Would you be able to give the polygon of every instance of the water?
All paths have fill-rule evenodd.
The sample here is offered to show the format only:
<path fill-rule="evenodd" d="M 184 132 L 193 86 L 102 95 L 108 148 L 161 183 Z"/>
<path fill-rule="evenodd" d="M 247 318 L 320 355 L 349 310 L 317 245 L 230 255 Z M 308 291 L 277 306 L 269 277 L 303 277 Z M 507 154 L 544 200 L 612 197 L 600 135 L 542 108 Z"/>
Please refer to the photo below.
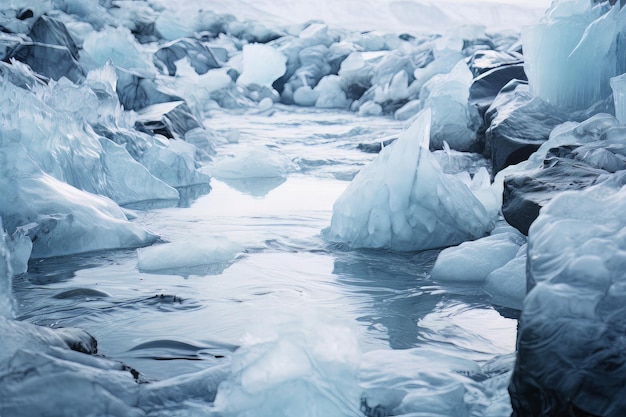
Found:
<path fill-rule="evenodd" d="M 280 108 L 269 114 L 231 114 L 215 112 L 204 123 L 237 143 L 223 142 L 218 147 L 219 155 L 234 154 L 251 145 L 264 145 L 294 161 L 294 167 L 285 179 L 211 181 L 211 192 L 192 201 L 188 207 L 136 211 L 136 220 L 168 242 L 182 242 L 191 249 L 208 239 L 224 238 L 245 248 L 234 260 L 203 267 L 144 273 L 137 269 L 137 251 L 128 250 L 32 261 L 28 273 L 13 282 L 21 319 L 42 325 L 84 328 L 99 340 L 99 353 L 139 369 L 149 379 L 164 379 L 229 363 L 234 374 L 220 390 L 216 404 L 224 415 L 269 415 L 281 409 L 287 415 L 375 415 L 375 407 L 395 414 L 471 416 L 503 415 L 508 409 L 506 386 L 514 349 L 517 322 L 496 312 L 479 286 L 435 283 L 428 277 L 438 252 L 402 253 L 368 250 L 355 251 L 325 243 L 320 231 L 331 223 L 332 205 L 358 170 L 376 155 L 358 150 L 358 145 L 396 136 L 404 128 L 401 123 L 385 118 L 364 118 L 344 112 Z"/>

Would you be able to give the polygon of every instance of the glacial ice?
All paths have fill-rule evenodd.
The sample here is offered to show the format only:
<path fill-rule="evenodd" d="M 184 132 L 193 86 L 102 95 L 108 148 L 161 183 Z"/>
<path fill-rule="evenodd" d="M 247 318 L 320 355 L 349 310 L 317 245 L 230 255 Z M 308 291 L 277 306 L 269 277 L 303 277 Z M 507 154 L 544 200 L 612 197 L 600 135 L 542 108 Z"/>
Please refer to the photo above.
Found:
<path fill-rule="evenodd" d="M 462 243 L 458 246 L 444 249 L 439 255 L 431 272 L 432 279 L 438 281 L 470 281 L 481 282 L 485 280 L 489 274 L 505 265 L 515 257 L 521 245 L 525 243 L 525 238 L 516 230 L 509 226 L 508 231 L 502 231 L 477 240 Z"/>
<path fill-rule="evenodd" d="M 270 87 L 279 78 L 285 74 L 287 57 L 279 51 L 271 46 L 263 44 L 248 44 L 243 47 L 243 71 L 237 80 L 237 83 L 243 85 L 255 84 Z"/>
<path fill-rule="evenodd" d="M 553 105 L 573 110 L 582 110 L 607 97 L 611 94 L 609 79 L 626 71 L 625 63 L 617 57 L 623 57 L 626 49 L 622 41 L 618 41 L 619 35 L 626 25 L 626 9 L 611 6 L 608 2 L 595 3 L 587 0 L 560 0 L 554 2 L 540 23 L 522 28 L 522 37 L 524 48 L 525 68 L 528 78 L 531 93 L 536 96 Z"/>
<path fill-rule="evenodd" d="M 527 252 L 527 245 L 523 244 L 519 249 L 515 257 L 499 268 L 488 274 L 484 283 L 484 289 L 491 297 L 491 302 L 496 305 L 502 306 L 518 310 L 522 310 L 523 306 L 523 301 L 527 293 L 526 276 Z"/>
<path fill-rule="evenodd" d="M 438 74 L 429 79 L 421 88 L 419 98 L 424 108 L 430 109 L 432 113 L 431 130 L 431 147 L 441 149 L 445 140 L 452 149 L 463 151 L 471 150 L 476 147 L 476 131 L 479 125 L 479 118 L 477 110 L 472 106 L 468 106 L 469 90 L 473 77 L 464 60 L 460 60 L 448 74 Z"/>
<path fill-rule="evenodd" d="M 195 242 L 181 241 L 169 243 L 142 248 L 137 250 L 138 261 L 137 266 L 140 271 L 147 272 L 151 272 L 166 270 L 178 273 L 183 273 L 187 270 L 194 270 L 200 267 L 221 264 L 226 264 L 232 262 L 243 250 L 242 246 L 225 238 L 211 237 L 206 237 L 201 240 Z"/>
<path fill-rule="evenodd" d="M 2 224 L 2 220 L 0 216 L 0 317 L 9 318 L 14 318 L 14 302 L 11 296 L 12 292 L 12 282 L 11 280 L 13 273 L 11 265 L 11 254 L 6 242 L 6 235 Z"/>
<path fill-rule="evenodd" d="M 474 196 L 468 187 L 455 177 L 444 173 L 428 149 L 430 122 L 430 110 L 424 110 L 408 130 L 393 144 L 383 149 L 376 160 L 361 170 L 335 203 L 330 228 L 326 230 L 329 239 L 348 243 L 352 247 L 388 248 L 400 250 L 416 250 L 448 246 L 484 236 L 493 226 L 492 219 L 485 208 Z"/>
<path fill-rule="evenodd" d="M 289 158 L 266 147 L 262 146 L 250 146 L 239 151 L 236 155 L 223 157 L 217 160 L 210 166 L 206 168 L 212 175 L 219 179 L 239 179 L 284 177 L 296 168 Z"/>
<path fill-rule="evenodd" d="M 99 31 L 94 31 L 88 34 L 83 43 L 83 49 L 88 55 L 95 65 L 95 67 L 102 67 L 106 62 L 110 60 L 117 66 L 127 70 L 144 71 L 154 71 L 149 59 L 145 56 L 143 51 L 137 48 L 135 39 L 130 30 L 124 27 L 106 27 Z"/>
<path fill-rule="evenodd" d="M 538 416 L 574 408 L 590 414 L 611 417 L 622 416 L 626 407 L 622 386 L 625 344 L 622 335 L 624 322 L 625 234 L 623 215 L 626 199 L 625 177 L 622 171 L 603 184 L 581 191 L 563 192 L 542 209 L 541 214 L 530 228 L 528 250 L 528 283 L 530 290 L 525 299 L 518 335 L 518 356 L 510 389 L 513 406 L 518 415 Z"/>
<path fill-rule="evenodd" d="M 610 84 L 612 89 L 615 109 L 615 113 L 616 117 L 621 124 L 626 124 L 626 73 L 616 77 L 610 79 Z"/>

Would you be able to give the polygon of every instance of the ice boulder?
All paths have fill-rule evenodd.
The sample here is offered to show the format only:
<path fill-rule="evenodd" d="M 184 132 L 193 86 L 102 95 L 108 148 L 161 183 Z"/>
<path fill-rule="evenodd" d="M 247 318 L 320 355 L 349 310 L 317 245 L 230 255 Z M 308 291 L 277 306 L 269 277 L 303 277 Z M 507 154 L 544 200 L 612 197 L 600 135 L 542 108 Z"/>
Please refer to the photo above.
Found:
<path fill-rule="evenodd" d="M 270 87 L 279 78 L 285 74 L 287 58 L 279 51 L 271 46 L 263 44 L 248 44 L 243 47 L 243 71 L 237 80 L 237 83 L 243 85 L 255 84 Z"/>
<path fill-rule="evenodd" d="M 523 301 L 527 291 L 526 278 L 527 250 L 527 244 L 523 244 L 519 249 L 515 257 L 499 268 L 491 272 L 486 278 L 484 284 L 484 291 L 491 296 L 491 302 L 496 305 L 522 311 Z"/>
<path fill-rule="evenodd" d="M 0 201 L 0 215 L 8 232 L 12 234 L 21 227 L 25 227 L 33 243 L 32 257 L 41 258 L 108 249 L 136 247 L 152 243 L 158 237 L 147 232 L 138 225 L 129 222 L 123 212 L 112 200 L 77 189 L 43 172 L 27 154 L 22 146 L 17 143 L 0 148 L 0 189 L 4 198 Z"/>
<path fill-rule="evenodd" d="M 384 148 L 374 162 L 362 169 L 335 203 L 330 228 L 326 229 L 327 237 L 331 240 L 345 242 L 354 247 L 390 248 L 400 250 L 418 250 L 448 246 L 484 236 L 493 227 L 492 220 L 485 208 L 462 181 L 442 171 L 432 154 L 428 149 L 431 113 L 427 110 L 422 112 L 408 130 L 393 144 Z"/>
<path fill-rule="evenodd" d="M 626 209 L 626 177 L 622 171 L 603 184 L 581 191 L 563 192 L 543 208 L 540 215 L 530 228 L 528 250 L 528 282 L 529 292 L 525 299 L 518 332 L 518 350 L 514 373 L 509 388 L 514 415 L 525 416 L 588 415 L 610 417 L 623 416 L 626 411 L 626 401 L 623 384 L 626 360 L 626 341 L 623 335 L 626 318 L 626 255 L 626 227 L 623 214 Z"/>
<path fill-rule="evenodd" d="M 624 64 L 618 57 L 623 57 L 626 52 L 626 47 L 619 36 L 626 24 L 626 11 L 618 5 L 613 6 L 608 2 L 594 2 L 583 0 L 560 0 L 553 3 L 540 23 L 524 27 L 522 33 L 524 49 L 525 69 L 528 76 L 531 93 L 536 96 L 553 105 L 574 110 L 582 110 L 607 97 L 611 94 L 609 79 L 625 71 Z"/>
<path fill-rule="evenodd" d="M 525 242 L 525 238 L 516 230 L 510 227 L 508 231 L 494 234 L 474 241 L 464 242 L 458 246 L 445 249 L 439 254 L 431 273 L 431 278 L 436 281 L 468 281 L 481 282 L 485 280 L 490 273 L 503 266 L 515 257 L 520 248 Z"/>
<path fill-rule="evenodd" d="M 235 179 L 268 178 L 283 177 L 296 168 L 291 160 L 283 155 L 273 151 L 266 147 L 249 147 L 244 149 L 232 156 L 227 156 L 218 160 L 211 166 L 207 168 L 212 175 L 219 179 Z"/>
<path fill-rule="evenodd" d="M 211 69 L 220 68 L 221 63 L 218 57 L 214 55 L 210 48 L 198 40 L 191 38 L 182 38 L 163 45 L 154 55 L 153 62 L 161 71 L 172 76 L 177 74 L 175 62 L 186 58 L 197 74 L 204 74 Z"/>
<path fill-rule="evenodd" d="M 113 28 L 108 26 L 99 31 L 95 31 L 88 34 L 83 43 L 83 49 L 95 64 L 98 67 L 105 65 L 108 60 L 112 61 L 115 66 L 128 70 L 143 71 L 152 71 L 152 66 L 148 55 L 142 51 L 130 30 L 124 27 Z"/>
<path fill-rule="evenodd" d="M 464 60 L 460 60 L 449 73 L 435 75 L 422 86 L 419 97 L 424 108 L 430 109 L 432 113 L 431 139 L 430 146 L 435 149 L 441 149 L 445 140 L 451 148 L 461 151 L 476 150 L 477 144 L 476 132 L 480 123 L 479 117 L 476 108 L 468 105 L 469 91 L 472 80 L 472 74 Z"/>

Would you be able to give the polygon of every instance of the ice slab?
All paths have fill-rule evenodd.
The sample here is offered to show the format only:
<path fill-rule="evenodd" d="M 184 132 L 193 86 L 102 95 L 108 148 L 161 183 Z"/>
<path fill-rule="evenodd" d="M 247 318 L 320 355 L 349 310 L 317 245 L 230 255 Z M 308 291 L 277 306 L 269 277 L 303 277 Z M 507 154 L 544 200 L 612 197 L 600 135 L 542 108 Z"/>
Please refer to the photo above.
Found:
<path fill-rule="evenodd" d="M 335 203 L 330 228 L 326 230 L 329 239 L 348 243 L 352 247 L 388 248 L 400 250 L 417 250 L 448 246 L 484 236 L 493 227 L 492 220 L 486 209 L 476 198 L 465 184 L 453 176 L 444 173 L 428 149 L 430 122 L 430 110 L 422 112 L 408 130 L 393 144 L 384 148 L 375 161 L 361 170 Z"/>
<path fill-rule="evenodd" d="M 243 71 L 236 82 L 243 85 L 256 84 L 263 86 L 271 87 L 272 83 L 285 74 L 287 58 L 279 51 L 271 46 L 263 44 L 248 44 L 243 47 Z"/>
<path fill-rule="evenodd" d="M 188 275 L 189 272 L 199 271 L 203 267 L 213 267 L 220 270 L 226 264 L 232 263 L 235 259 L 244 249 L 241 245 L 224 238 L 206 237 L 194 242 L 187 241 L 167 243 L 137 250 L 138 260 L 137 266 L 140 271 L 145 272 L 170 271 L 174 273 Z"/>

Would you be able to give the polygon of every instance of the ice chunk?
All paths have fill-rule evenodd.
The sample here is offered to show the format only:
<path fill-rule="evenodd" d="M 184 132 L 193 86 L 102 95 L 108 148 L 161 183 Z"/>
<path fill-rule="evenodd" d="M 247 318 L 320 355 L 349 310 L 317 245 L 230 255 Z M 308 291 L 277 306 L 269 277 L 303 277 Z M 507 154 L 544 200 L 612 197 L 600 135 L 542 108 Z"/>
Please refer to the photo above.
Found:
<path fill-rule="evenodd" d="M 468 187 L 457 179 L 442 172 L 435 159 L 428 149 L 430 118 L 430 110 L 422 112 L 408 130 L 393 144 L 383 149 L 374 162 L 362 169 L 334 205 L 332 221 L 327 233 L 328 239 L 346 242 L 352 247 L 391 248 L 401 250 L 417 250 L 447 246 L 483 236 L 493 227 L 492 220 L 483 206 L 474 196 Z"/>
<path fill-rule="evenodd" d="M 495 234 L 475 241 L 465 242 L 458 246 L 444 249 L 439 255 L 431 273 L 432 279 L 438 281 L 470 281 L 483 282 L 488 275 L 514 258 L 525 240 L 514 228 L 513 231 Z"/>
<path fill-rule="evenodd" d="M 477 142 L 476 131 L 479 125 L 479 118 L 477 110 L 472 106 L 468 106 L 469 90 L 472 80 L 472 74 L 464 60 L 460 60 L 448 74 L 437 74 L 424 84 L 420 92 L 420 100 L 424 108 L 430 109 L 432 113 L 431 130 L 431 147 L 441 149 L 445 140 L 453 150 L 468 151 L 475 147 Z"/>
<path fill-rule="evenodd" d="M 359 115 L 364 116 L 377 116 L 382 114 L 383 112 L 382 106 L 372 100 L 365 102 L 364 104 L 359 107 Z"/>
<path fill-rule="evenodd" d="M 394 118 L 397 120 L 403 121 L 411 119 L 414 116 L 421 110 L 421 102 L 418 100 L 411 100 L 404 105 L 400 108 L 394 113 Z"/>
<path fill-rule="evenodd" d="M 526 296 L 526 275 L 527 253 L 527 245 L 525 244 L 520 247 L 518 252 L 514 258 L 501 267 L 492 272 L 485 278 L 484 289 L 490 296 L 493 304 L 518 310 L 522 310 L 524 297 Z"/>
<path fill-rule="evenodd" d="M 84 41 L 83 46 L 84 50 L 98 67 L 105 65 L 107 61 L 111 60 L 116 66 L 129 70 L 137 70 L 141 71 L 150 70 L 153 68 L 149 57 L 140 50 L 136 41 L 130 30 L 124 27 L 113 28 L 108 26 L 97 32 L 91 32 Z"/>
<path fill-rule="evenodd" d="M 615 113 L 616 117 L 621 124 L 626 124 L 626 73 L 616 77 L 610 79 L 610 84 L 613 92 L 613 96 L 615 108 Z"/>
<path fill-rule="evenodd" d="M 279 51 L 271 46 L 263 44 L 248 44 L 243 47 L 243 71 L 236 82 L 243 85 L 256 84 L 269 87 L 279 78 L 285 74 L 287 57 Z"/>
<path fill-rule="evenodd" d="M 283 155 L 272 151 L 266 147 L 250 147 L 242 150 L 232 157 L 225 157 L 216 161 L 213 165 L 207 168 L 212 175 L 219 179 L 270 178 L 283 177 L 296 168 L 291 161 Z"/>
<path fill-rule="evenodd" d="M 242 417 L 254 415 L 264 416 L 307 417 L 327 416 L 332 417 L 359 415 L 359 404 L 358 369 L 360 361 L 360 352 L 355 331 L 350 327 L 331 319 L 325 323 L 318 319 L 305 319 L 304 324 L 280 323 L 264 335 L 262 330 L 257 330 L 246 338 L 241 348 L 232 357 L 231 376 L 219 386 L 215 407 L 225 417 Z"/>
<path fill-rule="evenodd" d="M 618 58 L 626 53 L 625 46 L 618 41 L 618 35 L 626 23 L 626 13 L 617 6 L 611 6 L 608 1 L 595 5 L 588 1 L 567 1 L 561 0 L 553 4 L 539 24 L 524 27 L 522 33 L 525 63 L 525 70 L 528 76 L 531 93 L 553 105 L 576 110 L 584 109 L 611 94 L 609 83 L 610 78 L 619 74 Z"/>
<path fill-rule="evenodd" d="M 36 258 L 64 255 L 106 249 L 135 247 L 152 243 L 157 237 L 127 220 L 121 209 L 110 199 L 81 191 L 46 174 L 26 155 L 23 149 L 18 143 L 0 148 L 0 189 L 4 195 L 0 203 L 0 213 L 10 234 L 15 232 L 17 228 L 35 222 L 39 226 L 29 231 L 29 235 L 34 242 L 32 256 Z"/>
<path fill-rule="evenodd" d="M 318 84 L 314 89 L 319 94 L 315 104 L 316 107 L 323 108 L 347 108 L 351 102 L 347 97 L 341 86 L 341 81 L 338 75 L 329 75 L 322 78 Z"/>
<path fill-rule="evenodd" d="M 626 347 L 626 342 L 622 336 L 625 322 L 626 283 L 625 226 L 623 213 L 626 208 L 626 179 L 622 170 L 603 184 L 580 191 L 563 192 L 542 209 L 540 215 L 530 228 L 528 248 L 528 278 L 529 292 L 525 299 L 518 334 L 518 356 L 510 389 L 513 408 L 517 415 L 538 416 L 563 408 L 583 410 L 590 415 L 620 416 L 626 408 L 622 385 Z M 603 366 L 609 362 L 616 366 Z"/>
<path fill-rule="evenodd" d="M 233 262 L 237 255 L 243 251 L 243 246 L 224 238 L 206 237 L 194 242 L 187 241 L 170 243 L 143 248 L 137 250 L 138 260 L 137 267 L 141 272 L 160 271 L 171 271 L 178 274 L 197 271 L 202 267 L 214 266 L 218 267 Z"/>
<path fill-rule="evenodd" d="M 293 97 L 295 104 L 302 106 L 314 106 L 319 98 L 319 91 L 314 91 L 311 87 L 307 86 L 300 86 L 294 93 Z"/>

